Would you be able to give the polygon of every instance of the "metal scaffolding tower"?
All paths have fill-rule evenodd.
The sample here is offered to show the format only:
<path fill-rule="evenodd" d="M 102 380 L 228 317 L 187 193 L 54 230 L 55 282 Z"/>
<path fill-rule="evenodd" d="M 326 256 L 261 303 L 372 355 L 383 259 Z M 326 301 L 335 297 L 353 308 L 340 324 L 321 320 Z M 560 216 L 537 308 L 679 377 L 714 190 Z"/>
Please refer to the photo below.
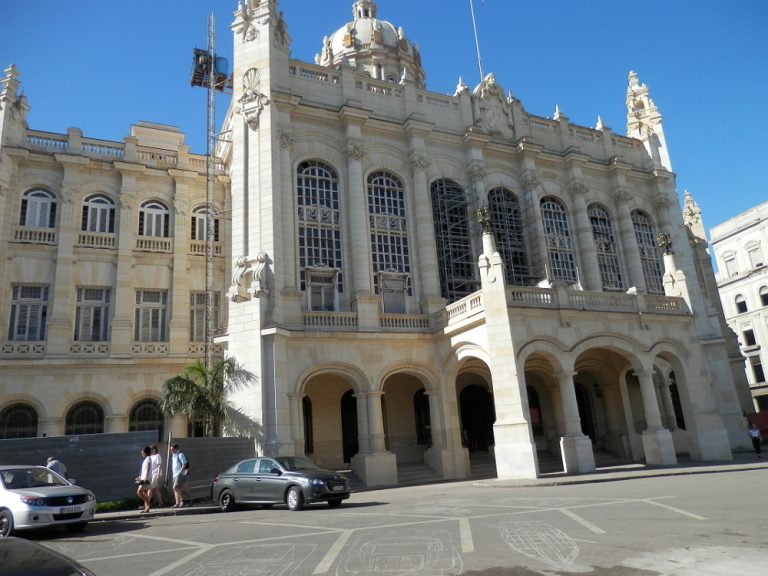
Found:
<path fill-rule="evenodd" d="M 212 13 L 208 15 L 208 29 L 207 50 L 195 49 L 191 85 L 207 88 L 207 111 L 206 182 L 205 291 L 205 299 L 204 362 L 207 371 L 211 368 L 213 361 L 213 341 L 215 312 L 214 307 L 214 281 L 213 277 L 214 267 L 214 215 L 216 211 L 214 203 L 216 162 L 215 111 L 215 91 L 224 91 L 230 84 L 226 59 L 215 55 L 215 19 Z"/>

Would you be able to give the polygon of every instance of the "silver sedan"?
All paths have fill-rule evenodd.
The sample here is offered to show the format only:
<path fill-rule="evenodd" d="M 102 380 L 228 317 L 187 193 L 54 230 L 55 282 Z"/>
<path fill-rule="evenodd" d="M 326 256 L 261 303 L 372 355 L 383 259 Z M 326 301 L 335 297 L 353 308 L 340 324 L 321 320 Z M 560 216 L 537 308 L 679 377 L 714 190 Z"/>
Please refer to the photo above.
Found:
<path fill-rule="evenodd" d="M 96 498 L 91 491 L 75 485 L 51 470 L 43 466 L 4 465 L 0 467 L 0 538 L 10 536 L 16 530 L 42 528 L 53 526 L 64 526 L 71 531 L 79 531 L 85 528 L 88 522 L 93 519 L 96 506 Z"/>

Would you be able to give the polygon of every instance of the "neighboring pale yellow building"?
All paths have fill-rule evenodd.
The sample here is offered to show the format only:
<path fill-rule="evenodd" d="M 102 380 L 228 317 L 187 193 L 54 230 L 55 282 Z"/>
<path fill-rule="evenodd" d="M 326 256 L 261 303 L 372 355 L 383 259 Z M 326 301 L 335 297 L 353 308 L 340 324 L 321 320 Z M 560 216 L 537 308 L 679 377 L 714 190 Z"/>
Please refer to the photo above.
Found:
<path fill-rule="evenodd" d="M 730 460 L 732 450 L 747 446 L 742 413 L 750 407 L 737 344 L 725 325 L 702 233 L 683 219 L 659 112 L 637 75 L 630 72 L 626 93 L 627 137 L 599 124 L 595 129 L 573 125 L 559 110 L 552 119 L 530 115 L 491 73 L 474 89 L 460 81 L 453 96 L 427 91 L 419 50 L 402 29 L 378 18 L 376 1 L 359 0 L 353 4 L 353 20 L 322 40 L 315 64 L 291 59 L 289 30 L 275 2 L 240 2 L 234 18 L 234 92 L 224 128 L 232 137 L 220 150 L 225 172 L 218 177 L 216 207 L 221 213 L 215 287 L 222 307 L 218 345 L 259 377 L 255 385 L 231 397 L 239 412 L 227 432 L 253 436 L 260 453 L 306 454 L 327 468 L 347 464 L 368 486 L 396 484 L 399 464 L 425 464 L 443 478 L 468 478 L 473 455 L 488 455 L 502 478 L 537 477 L 541 451 L 559 454 L 568 473 L 593 471 L 595 448 L 652 464 L 674 464 L 681 453 L 700 460 Z M 138 125 L 123 143 L 93 142 L 74 130 L 64 137 L 27 130 L 15 71 L 8 70 L 3 84 L 0 198 L 4 207 L 0 235 L 0 322 L 8 335 L 0 359 L 0 419 L 14 409 L 38 414 L 38 433 L 63 434 L 72 408 L 81 404 L 105 415 L 107 431 L 128 430 L 134 410 L 157 400 L 162 381 L 202 353 L 195 334 L 194 296 L 204 290 L 204 251 L 196 240 L 205 193 L 204 159 L 187 154 L 181 134 L 166 126 Z M 76 338 L 86 308 L 94 336 L 94 310 L 101 310 L 103 340 L 85 343 Z M 47 303 L 36 337 L 19 327 L 18 311 Z M 115 231 L 88 231 L 90 213 L 102 214 L 111 201 Z"/>

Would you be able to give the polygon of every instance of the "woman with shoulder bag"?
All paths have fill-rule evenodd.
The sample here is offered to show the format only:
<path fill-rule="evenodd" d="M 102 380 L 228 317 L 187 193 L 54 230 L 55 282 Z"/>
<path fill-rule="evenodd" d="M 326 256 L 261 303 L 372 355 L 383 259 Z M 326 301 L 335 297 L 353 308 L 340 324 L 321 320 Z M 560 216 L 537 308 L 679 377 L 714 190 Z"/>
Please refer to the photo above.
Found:
<path fill-rule="evenodd" d="M 142 449 L 141 454 L 143 458 L 140 474 L 135 480 L 138 485 L 137 494 L 139 498 L 143 503 L 143 509 L 141 513 L 148 513 L 150 510 L 151 486 L 150 482 L 151 478 L 151 470 L 152 466 L 151 461 L 151 451 L 149 446 L 147 446 Z"/>

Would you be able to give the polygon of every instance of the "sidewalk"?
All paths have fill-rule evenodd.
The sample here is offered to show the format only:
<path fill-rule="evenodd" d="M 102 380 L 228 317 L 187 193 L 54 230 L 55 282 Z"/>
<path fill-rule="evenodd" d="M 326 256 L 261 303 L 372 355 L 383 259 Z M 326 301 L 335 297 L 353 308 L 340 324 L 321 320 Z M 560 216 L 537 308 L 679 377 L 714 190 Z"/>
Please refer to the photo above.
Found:
<path fill-rule="evenodd" d="M 681 475 L 718 473 L 768 469 L 768 453 L 765 459 L 757 459 L 755 453 L 735 453 L 732 461 L 716 462 L 704 462 L 694 461 L 687 458 L 680 458 L 677 465 L 665 467 L 650 467 L 640 463 L 599 468 L 593 473 L 574 475 L 568 475 L 562 472 L 544 474 L 535 479 L 501 480 L 493 478 L 478 480 L 461 480 L 471 482 L 476 486 L 499 488 L 517 488 L 567 485 L 616 481 L 645 478 Z M 220 508 L 209 501 L 204 501 L 178 509 L 168 507 L 152 509 L 148 514 L 142 514 L 137 510 L 102 513 L 96 513 L 95 521 L 134 520 L 165 516 L 187 515 L 216 512 Z M 365 488 L 354 492 L 375 490 Z"/>
<path fill-rule="evenodd" d="M 671 466 L 663 466 L 655 467 L 637 463 L 599 468 L 595 472 L 576 475 L 569 475 L 563 472 L 543 474 L 538 478 L 534 479 L 504 480 L 492 479 L 478 480 L 472 483 L 479 486 L 500 487 L 526 487 L 568 485 L 617 481 L 633 479 L 681 475 L 732 472 L 763 469 L 768 469 L 768 453 L 765 459 L 760 459 L 753 452 L 745 453 L 741 452 L 733 454 L 733 461 L 707 462 L 695 461 L 685 457 L 678 458 L 678 464 Z"/>

